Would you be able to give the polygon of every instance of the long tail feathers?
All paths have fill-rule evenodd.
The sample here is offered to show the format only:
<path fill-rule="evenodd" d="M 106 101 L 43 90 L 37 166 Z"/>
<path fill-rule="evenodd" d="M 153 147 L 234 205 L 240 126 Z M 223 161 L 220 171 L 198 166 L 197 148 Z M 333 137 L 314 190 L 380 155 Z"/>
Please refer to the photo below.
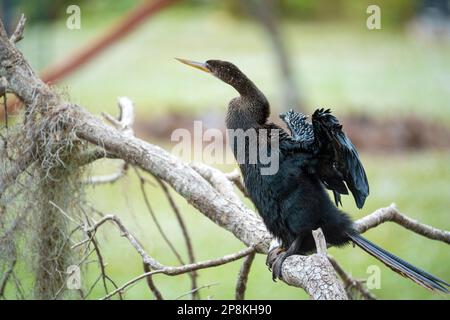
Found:
<path fill-rule="evenodd" d="M 449 289 L 450 285 L 446 282 L 412 265 L 381 248 L 358 234 L 348 234 L 349 238 L 362 249 L 385 264 L 387 266 L 394 271 L 407 278 L 408 278 L 422 286 L 433 291 L 446 293 L 450 293 Z"/>

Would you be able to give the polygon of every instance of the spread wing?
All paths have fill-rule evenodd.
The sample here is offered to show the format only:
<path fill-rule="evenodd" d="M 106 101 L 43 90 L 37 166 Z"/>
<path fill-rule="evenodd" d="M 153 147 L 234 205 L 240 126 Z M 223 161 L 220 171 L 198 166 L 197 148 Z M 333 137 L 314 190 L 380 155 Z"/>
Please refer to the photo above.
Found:
<path fill-rule="evenodd" d="M 353 195 L 358 208 L 362 208 L 369 193 L 369 187 L 365 171 L 360 161 L 356 149 L 349 139 L 342 130 L 342 126 L 335 117 L 331 114 L 330 110 L 319 109 L 314 112 L 312 119 L 312 123 L 307 122 L 305 116 L 292 110 L 280 115 L 281 119 L 286 123 L 291 133 L 291 139 L 301 145 L 303 150 L 308 151 L 313 153 L 317 161 L 311 162 L 315 165 L 313 169 L 327 189 L 332 191 L 337 205 L 341 203 L 341 194 L 348 194 L 348 188 Z"/>
<path fill-rule="evenodd" d="M 286 140 L 285 148 L 294 151 L 313 152 L 316 148 L 315 144 L 314 133 L 312 124 L 306 121 L 307 117 L 301 113 L 296 112 L 291 109 L 287 112 L 280 114 L 280 118 L 285 122 L 291 134 Z"/>
<path fill-rule="evenodd" d="M 332 115 L 330 110 L 319 109 L 314 112 L 312 119 L 312 124 L 315 137 L 319 150 L 319 154 L 322 158 L 319 162 L 319 174 L 322 174 L 322 178 L 325 184 L 332 188 L 334 193 L 336 202 L 340 202 L 340 194 L 347 194 L 344 189 L 343 180 L 352 193 L 358 208 L 362 208 L 366 199 L 369 194 L 369 187 L 367 177 L 363 166 L 359 158 L 358 152 L 350 140 L 342 130 L 342 126 L 337 119 Z"/>

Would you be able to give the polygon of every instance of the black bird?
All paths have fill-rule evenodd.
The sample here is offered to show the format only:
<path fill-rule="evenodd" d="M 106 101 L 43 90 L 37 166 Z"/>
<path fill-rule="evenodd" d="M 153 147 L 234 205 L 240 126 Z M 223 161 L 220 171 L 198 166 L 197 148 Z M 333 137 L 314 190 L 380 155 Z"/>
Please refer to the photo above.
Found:
<path fill-rule="evenodd" d="M 291 135 L 275 124 L 268 122 L 270 107 L 266 98 L 253 82 L 232 63 L 219 60 L 209 60 L 204 63 L 178 59 L 181 62 L 209 73 L 235 88 L 240 95 L 230 101 L 226 118 L 227 130 L 256 131 L 258 148 L 264 147 L 269 154 L 277 153 L 279 157 L 279 168 L 274 174 L 262 174 L 261 169 L 268 166 L 259 159 L 255 162 L 250 161 L 249 148 L 253 143 L 245 139 L 245 145 L 232 143 L 234 154 L 238 161 L 248 195 L 255 205 L 267 228 L 281 243 L 281 247 L 271 251 L 268 256 L 268 263 L 273 273 L 273 279 L 281 278 L 281 269 L 283 261 L 290 255 L 312 253 L 315 247 L 312 231 L 320 227 L 328 243 L 334 246 L 341 246 L 352 242 L 396 272 L 431 290 L 449 293 L 448 283 L 416 267 L 386 251 L 363 237 L 355 230 L 352 220 L 332 202 L 325 188 L 333 191 L 336 204 L 340 203 L 340 195 L 351 191 L 358 207 L 362 207 L 369 191 L 366 175 L 355 148 L 342 130 L 342 126 L 329 110 L 316 110 L 312 117 L 312 123 L 308 123 L 304 115 L 290 111 L 279 116 L 288 124 Z M 244 147 L 244 161 L 239 161 L 239 154 Z M 273 142 L 278 138 L 278 145 Z"/>

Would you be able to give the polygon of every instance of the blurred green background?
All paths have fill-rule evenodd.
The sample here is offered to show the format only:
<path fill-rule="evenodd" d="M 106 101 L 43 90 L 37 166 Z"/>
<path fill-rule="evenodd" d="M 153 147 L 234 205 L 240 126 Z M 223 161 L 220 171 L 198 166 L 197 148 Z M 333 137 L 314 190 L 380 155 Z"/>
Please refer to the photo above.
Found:
<path fill-rule="evenodd" d="M 360 117 L 381 123 L 390 118 L 389 127 L 377 126 L 378 130 L 396 130 L 397 124 L 413 117 L 422 125 L 418 130 L 440 127 L 444 133 L 430 139 L 450 140 L 450 28 L 448 11 L 439 8 L 441 1 L 340 1 L 284 0 L 272 4 L 276 11 L 276 25 L 286 50 L 299 99 L 298 107 L 310 113 L 317 107 L 330 106 L 339 118 L 352 119 Z M 284 104 L 283 79 L 267 30 L 241 1 L 176 1 L 150 18 L 133 32 L 55 85 L 72 100 L 95 114 L 102 112 L 117 114 L 116 96 L 128 96 L 135 102 L 139 127 L 137 136 L 170 149 L 169 135 L 156 135 L 152 126 L 158 121 L 171 121 L 175 114 L 189 120 L 206 119 L 209 115 L 220 118 L 217 126 L 222 127 L 227 102 L 236 95 L 233 89 L 207 75 L 189 69 L 175 61 L 174 56 L 198 60 L 221 59 L 236 63 L 270 99 L 274 115 L 293 106 Z M 362 149 L 362 158 L 368 174 L 371 193 L 363 210 L 357 210 L 352 199 L 344 199 L 344 209 L 356 219 L 393 202 L 410 217 L 442 229 L 450 229 L 448 214 L 450 206 L 450 150 L 447 146 L 436 148 L 425 145 L 415 148 L 401 145 L 390 149 L 378 147 L 390 142 L 368 140 Z M 22 11 L 29 19 L 25 36 L 19 47 L 36 70 L 41 70 L 67 58 L 96 39 L 142 1 L 131 0 L 114 2 L 105 0 L 73 1 L 41 1 L 10 1 L 11 6 L 6 10 L 7 1 L 3 3 L 3 16 L 9 16 L 12 26 Z M 153 257 L 165 264 L 178 264 L 160 237 L 146 209 L 135 174 L 132 170 L 117 184 L 88 188 L 87 199 L 101 211 L 119 215 Z M 367 233 L 368 238 L 406 260 L 448 281 L 450 277 L 450 253 L 446 244 L 429 240 L 389 223 Z M 429 292 L 395 274 L 359 249 L 349 247 L 329 250 L 354 277 L 367 278 L 367 266 L 378 265 L 381 269 L 381 288 L 371 291 L 380 299 L 446 299 Z M 176 197 L 193 240 L 197 260 L 214 258 L 243 248 L 242 243 L 190 207 L 186 201 Z M 108 273 L 119 285 L 143 272 L 140 257 L 112 226 L 101 229 L 100 236 Z M 258 256 L 252 268 L 246 297 L 250 299 L 307 299 L 303 291 L 272 280 L 262 256 Z M 237 275 L 241 261 L 223 266 L 199 271 L 199 285 L 216 284 L 200 291 L 202 298 L 232 299 Z M 170 207 L 159 188 L 147 186 L 150 201 L 163 227 L 173 242 L 186 258 L 182 235 Z M 167 277 L 155 276 L 155 282 L 167 299 L 175 298 L 190 290 L 188 276 Z M 66 5 L 75 3 L 81 7 L 81 30 L 66 29 Z M 369 30 L 366 26 L 368 4 L 377 4 L 381 7 L 382 30 Z M 126 298 L 151 299 L 152 295 L 143 281 L 126 291 Z M 89 171 L 93 174 L 110 173 L 115 169 L 114 161 L 102 161 Z M 82 282 L 87 289 L 97 277 L 99 269 L 91 263 Z M 105 294 L 100 282 L 88 298 L 100 298 Z M 349 133 L 353 139 L 364 140 L 365 130 Z M 220 169 L 231 171 L 235 165 L 217 165 Z"/>

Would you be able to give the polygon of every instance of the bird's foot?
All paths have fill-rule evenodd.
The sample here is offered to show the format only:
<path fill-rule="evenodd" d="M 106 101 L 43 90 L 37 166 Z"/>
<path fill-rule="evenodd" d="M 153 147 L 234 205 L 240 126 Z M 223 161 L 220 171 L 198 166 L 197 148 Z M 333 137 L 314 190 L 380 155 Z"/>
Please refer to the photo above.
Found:
<path fill-rule="evenodd" d="M 272 270 L 272 266 L 277 258 L 284 250 L 282 247 L 278 246 L 269 250 L 269 251 L 266 258 L 266 266 L 268 266 L 269 270 Z"/>
<path fill-rule="evenodd" d="M 278 255 L 272 265 L 272 279 L 275 283 L 277 279 L 282 279 L 282 265 L 285 260 L 289 255 L 288 256 L 287 252 L 283 252 L 279 254 Z"/>

